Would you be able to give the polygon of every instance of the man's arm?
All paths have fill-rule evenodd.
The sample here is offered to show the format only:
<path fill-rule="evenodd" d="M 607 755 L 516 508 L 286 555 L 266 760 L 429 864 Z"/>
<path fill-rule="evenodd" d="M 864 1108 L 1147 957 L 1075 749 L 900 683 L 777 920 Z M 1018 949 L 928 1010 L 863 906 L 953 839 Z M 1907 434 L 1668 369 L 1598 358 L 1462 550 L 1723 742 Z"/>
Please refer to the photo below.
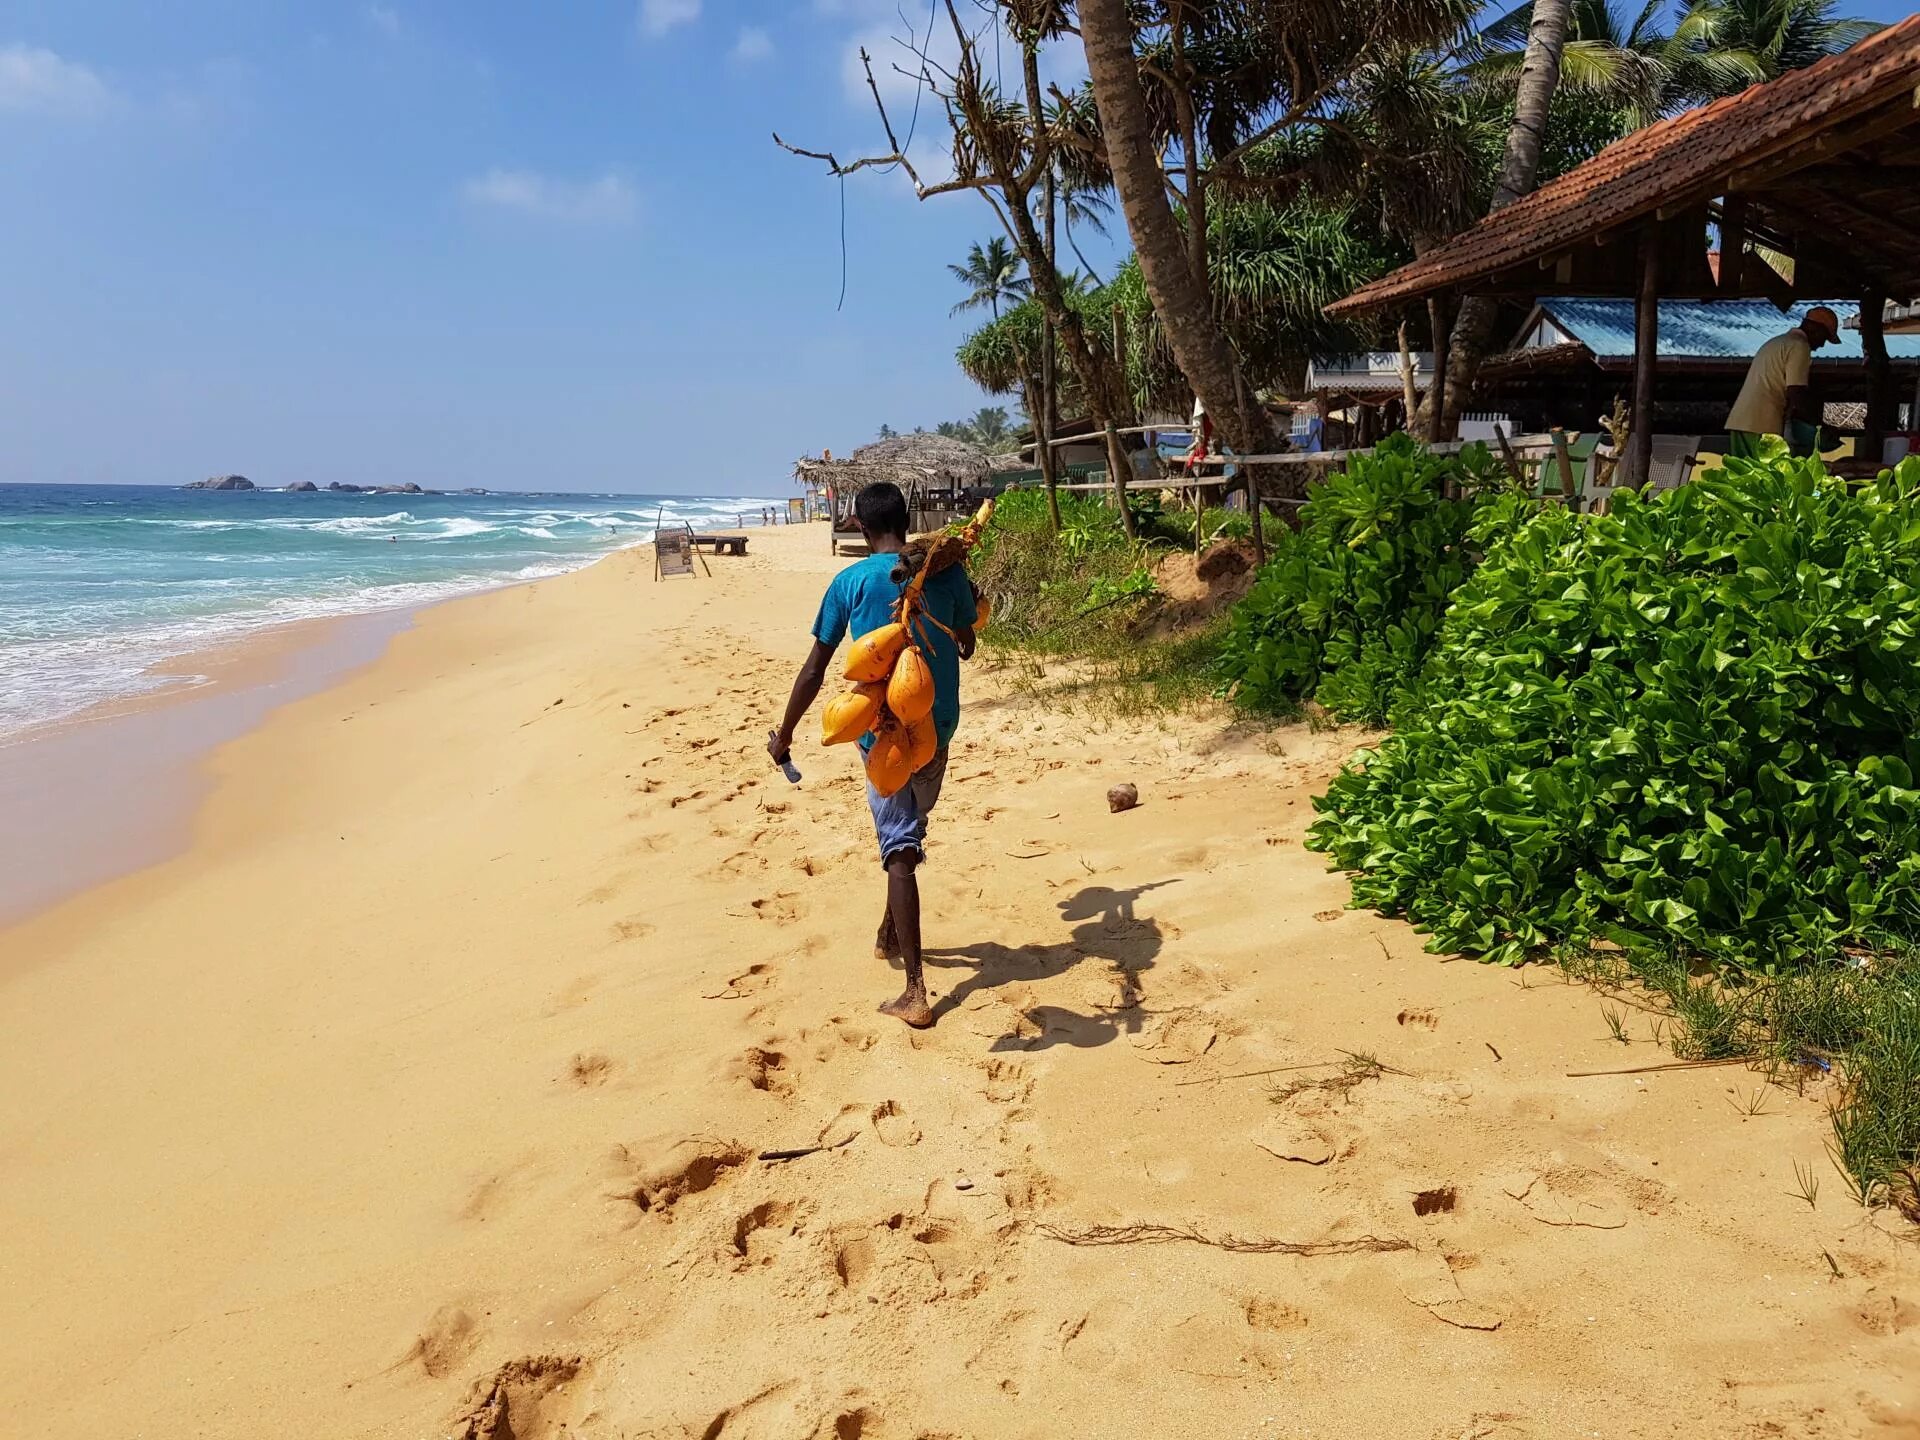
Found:
<path fill-rule="evenodd" d="M 1785 364 L 1783 406 L 1787 418 L 1817 425 L 1822 418 L 1821 407 L 1813 393 L 1810 383 L 1811 373 L 1811 348 L 1795 345 L 1788 350 Z"/>
<path fill-rule="evenodd" d="M 821 691 L 834 650 L 815 638 L 810 652 L 796 676 L 781 725 L 770 739 L 768 745 L 769 754 L 777 765 L 788 759 L 794 732 Z"/>

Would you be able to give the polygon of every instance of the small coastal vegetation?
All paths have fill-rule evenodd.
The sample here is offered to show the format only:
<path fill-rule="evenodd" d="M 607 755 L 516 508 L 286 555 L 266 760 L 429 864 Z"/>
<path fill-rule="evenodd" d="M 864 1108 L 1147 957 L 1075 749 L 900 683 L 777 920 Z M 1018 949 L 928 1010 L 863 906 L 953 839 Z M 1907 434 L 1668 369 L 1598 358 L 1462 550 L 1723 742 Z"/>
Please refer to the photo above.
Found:
<path fill-rule="evenodd" d="M 1833 1153 L 1857 1198 L 1920 1211 L 1920 665 L 1920 460 L 1853 488 L 1778 447 L 1665 494 L 1618 494 L 1607 513 L 1585 515 L 1520 494 L 1481 447 L 1439 457 L 1400 437 L 1311 488 L 1298 528 L 1270 531 L 1271 560 L 1230 610 L 1170 628 L 1156 569 L 1190 548 L 1194 516 L 1143 505 L 1133 541 L 1102 502 L 1063 495 L 1058 537 L 1036 490 L 1006 496 L 975 575 L 996 601 L 990 641 L 1050 694 L 1126 709 L 1185 704 L 1225 690 L 1243 711 L 1271 717 L 1311 700 L 1341 720 L 1393 727 L 1331 782 L 1308 842 L 1352 876 L 1354 903 L 1409 918 L 1439 950 L 1509 965 L 1544 960 L 1658 1015 L 1662 1040 L 1688 1060 L 1749 1060 L 1787 1084 L 1837 1073 Z M 1627 1044 L 1625 1010 L 1612 1010 L 1609 1032 Z"/>

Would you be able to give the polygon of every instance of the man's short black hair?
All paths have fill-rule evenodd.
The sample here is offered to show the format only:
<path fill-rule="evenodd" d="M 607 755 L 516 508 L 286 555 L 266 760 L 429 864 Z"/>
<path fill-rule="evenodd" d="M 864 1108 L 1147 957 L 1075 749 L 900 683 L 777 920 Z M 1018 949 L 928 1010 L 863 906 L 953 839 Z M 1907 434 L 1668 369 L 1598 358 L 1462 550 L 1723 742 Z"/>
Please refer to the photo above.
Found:
<path fill-rule="evenodd" d="M 867 486 L 858 495 L 855 502 L 855 514 L 860 524 L 871 533 L 905 539 L 908 533 L 909 515 L 905 497 L 899 488 L 891 482 L 880 481 Z"/>

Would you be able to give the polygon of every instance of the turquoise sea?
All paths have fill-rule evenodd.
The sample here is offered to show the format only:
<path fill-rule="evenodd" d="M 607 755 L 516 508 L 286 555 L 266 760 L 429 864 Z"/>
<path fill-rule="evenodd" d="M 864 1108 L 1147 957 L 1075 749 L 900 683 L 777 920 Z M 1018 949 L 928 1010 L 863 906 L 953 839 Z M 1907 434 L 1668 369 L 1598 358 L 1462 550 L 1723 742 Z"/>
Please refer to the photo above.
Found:
<path fill-rule="evenodd" d="M 650 540 L 657 519 L 689 521 L 697 530 L 756 523 L 766 498 L 698 498 L 637 495 L 292 493 L 266 490 L 220 492 L 151 487 L 0 485 L 0 739 L 98 703 L 177 683 L 149 673 L 154 663 L 264 627 L 293 620 L 414 606 L 463 592 L 562 573 L 611 551 Z"/>

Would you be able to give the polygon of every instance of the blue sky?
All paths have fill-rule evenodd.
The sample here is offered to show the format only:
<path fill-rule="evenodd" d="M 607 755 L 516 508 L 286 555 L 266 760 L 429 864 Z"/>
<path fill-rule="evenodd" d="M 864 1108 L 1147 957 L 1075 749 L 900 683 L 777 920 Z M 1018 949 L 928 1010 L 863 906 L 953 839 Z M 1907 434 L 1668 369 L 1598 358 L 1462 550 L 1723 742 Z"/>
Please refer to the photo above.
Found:
<path fill-rule="evenodd" d="M 996 227 L 977 197 L 916 202 L 899 176 L 860 175 L 845 186 L 851 285 L 838 314 L 840 191 L 820 168 L 774 149 L 769 133 L 850 156 L 879 139 L 854 56 L 860 43 L 895 58 L 896 0 L 167 0 L 0 0 L 0 481 L 173 483 L 233 471 L 272 485 L 301 480 L 779 495 L 795 455 L 966 414 L 985 400 L 950 360 L 973 317 L 947 317 L 958 291 L 943 267 Z M 1857 0 L 1843 10 L 1892 21 L 1898 6 Z M 894 99 L 909 86 L 881 67 Z M 1104 270 L 1113 246 L 1089 251 Z"/>
<path fill-rule="evenodd" d="M 959 290 L 943 266 L 995 231 L 991 214 L 971 195 L 918 203 L 900 177 L 858 176 L 845 190 L 851 283 L 839 314 L 840 192 L 821 168 L 774 149 L 769 132 L 849 155 L 879 139 L 852 55 L 900 30 L 892 0 L 582 0 L 536 6 L 523 0 L 171 0 L 164 6 L 91 0 L 0 0 L 0 412 L 0 481 L 171 483 L 234 471 L 266 484 L 333 480 L 781 495 L 796 454 L 871 440 L 879 424 L 929 426 L 987 403 L 950 359 L 972 319 L 947 316 Z"/>

